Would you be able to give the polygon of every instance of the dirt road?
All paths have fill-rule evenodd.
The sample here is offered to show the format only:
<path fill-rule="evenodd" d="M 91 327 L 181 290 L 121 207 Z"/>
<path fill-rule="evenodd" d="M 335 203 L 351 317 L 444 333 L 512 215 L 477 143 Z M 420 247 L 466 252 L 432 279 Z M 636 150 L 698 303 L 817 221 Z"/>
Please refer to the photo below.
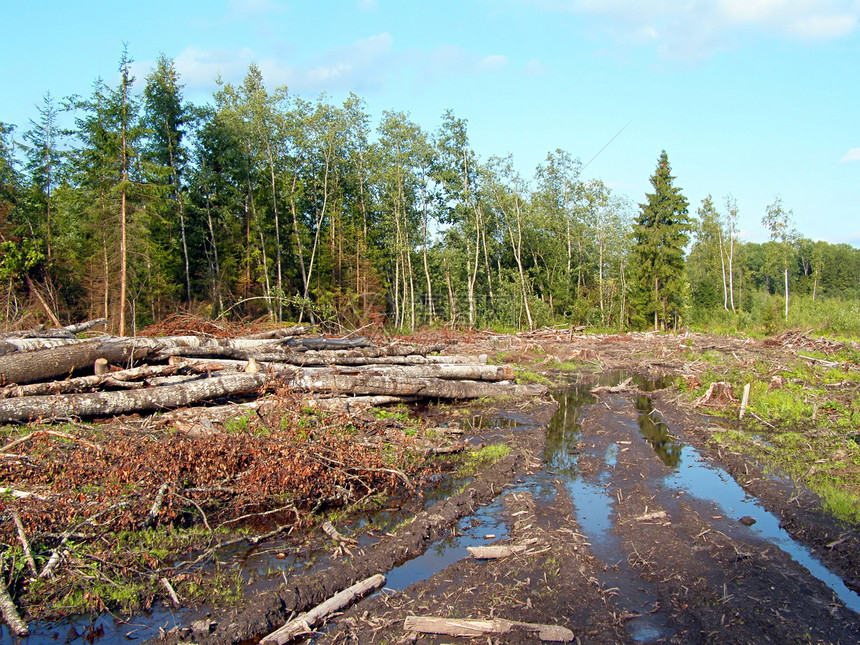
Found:
<path fill-rule="evenodd" d="M 503 560 L 480 561 L 465 557 L 430 577 L 395 593 L 383 593 L 363 602 L 340 618 L 319 643 L 458 642 L 450 637 L 405 634 L 402 623 L 407 615 L 505 619 L 570 627 L 580 643 L 637 642 L 706 643 L 860 643 L 860 598 L 818 560 L 824 555 L 835 570 L 851 565 L 830 549 L 805 546 L 780 527 L 779 514 L 792 518 L 796 529 L 811 523 L 818 527 L 818 541 L 856 540 L 856 533 L 827 533 L 843 529 L 817 512 L 786 483 L 760 474 L 745 463 L 736 483 L 717 456 L 707 452 L 702 443 L 709 422 L 678 410 L 665 394 L 634 389 L 591 396 L 588 382 L 557 395 L 560 404 L 546 431 L 526 425 L 508 429 L 506 439 L 524 458 L 525 467 L 508 485 L 496 510 L 508 529 L 503 541 L 488 537 L 485 543 L 526 544 L 526 550 Z M 524 631 L 486 637 L 482 642 L 540 642 L 535 634 Z M 838 572 L 857 590 L 856 569 Z M 605 376 L 604 385 L 620 382 L 623 372 Z M 766 500 L 759 502 L 747 496 L 740 484 Z M 647 390 L 654 384 L 640 378 L 639 385 Z"/>

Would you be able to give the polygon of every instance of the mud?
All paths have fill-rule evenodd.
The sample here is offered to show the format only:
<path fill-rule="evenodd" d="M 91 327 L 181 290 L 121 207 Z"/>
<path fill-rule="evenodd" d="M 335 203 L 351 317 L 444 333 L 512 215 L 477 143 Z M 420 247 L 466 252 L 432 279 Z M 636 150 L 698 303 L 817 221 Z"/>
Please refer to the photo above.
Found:
<path fill-rule="evenodd" d="M 283 583 L 236 607 L 186 613 L 183 626 L 165 632 L 163 642 L 253 643 L 291 617 L 373 573 L 392 573 L 390 586 L 334 617 L 325 629 L 309 637 L 314 643 L 453 643 L 471 640 L 405 633 L 402 622 L 407 615 L 489 618 L 562 625 L 574 631 L 577 643 L 860 643 L 860 531 L 825 514 L 817 497 L 797 484 L 767 473 L 742 454 L 709 448 L 715 421 L 692 409 L 677 392 L 661 388 L 690 373 L 690 365 L 677 357 L 678 337 L 648 337 L 634 341 L 629 337 L 532 341 L 503 336 L 469 340 L 460 350 L 466 353 L 507 353 L 507 361 L 583 360 L 583 374 L 552 376 L 582 383 L 557 389 L 554 401 L 535 401 L 528 405 L 436 406 L 415 410 L 434 424 L 460 427 L 471 446 L 502 441 L 510 446 L 512 454 L 480 472 L 458 492 L 438 502 L 378 542 L 360 538 L 360 549 L 307 576 L 296 568 Z M 696 339 L 697 349 L 721 352 L 755 362 L 765 350 L 742 339 Z M 463 545 L 482 540 L 487 544 L 523 544 L 526 550 L 502 560 L 479 561 L 465 556 Z M 474 642 L 539 643 L 532 634 L 516 631 L 502 636 L 492 635 Z M 590 387 L 616 385 L 627 375 L 637 377 L 629 390 L 590 395 Z M 481 523 L 489 513 L 497 524 Z"/>

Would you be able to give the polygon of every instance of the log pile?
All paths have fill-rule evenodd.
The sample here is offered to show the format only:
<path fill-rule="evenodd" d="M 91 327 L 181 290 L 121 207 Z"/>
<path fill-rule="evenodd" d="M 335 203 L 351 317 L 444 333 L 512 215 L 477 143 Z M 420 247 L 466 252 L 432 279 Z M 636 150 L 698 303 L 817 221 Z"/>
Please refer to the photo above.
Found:
<path fill-rule="evenodd" d="M 214 401 L 246 402 L 278 387 L 287 387 L 325 405 L 361 400 L 370 404 L 427 399 L 469 399 L 500 396 L 533 397 L 546 393 L 545 386 L 515 384 L 512 367 L 487 365 L 485 356 L 438 355 L 446 345 L 375 344 L 361 337 L 335 339 L 310 336 L 308 327 L 297 327 L 232 338 L 191 335 L 160 337 L 114 337 L 105 335 L 92 339 L 80 339 L 75 335 L 104 320 L 65 328 L 6 335 L 0 339 L 0 423 L 61 420 L 65 419 L 154 412 L 199 405 Z"/>

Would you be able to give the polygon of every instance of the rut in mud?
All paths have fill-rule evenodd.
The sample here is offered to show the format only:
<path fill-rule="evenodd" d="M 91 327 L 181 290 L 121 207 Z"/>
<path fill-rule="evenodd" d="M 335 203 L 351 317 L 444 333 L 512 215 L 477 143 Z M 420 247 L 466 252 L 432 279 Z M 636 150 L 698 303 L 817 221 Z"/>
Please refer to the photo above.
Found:
<path fill-rule="evenodd" d="M 451 565 L 440 555 L 438 573 L 394 593 L 379 594 L 348 612 L 317 643 L 394 642 L 404 638 L 403 618 L 411 614 L 465 618 L 498 618 L 568 626 L 581 642 L 835 642 L 860 642 L 860 597 L 809 548 L 792 538 L 760 501 L 748 495 L 728 473 L 691 443 L 707 422 L 678 417 L 678 427 L 666 422 L 673 403 L 658 392 L 647 392 L 664 384 L 637 378 L 634 390 L 593 396 L 588 391 L 596 382 L 578 385 L 557 395 L 560 404 L 541 445 L 520 446 L 526 452 L 541 459 L 513 480 L 494 507 L 508 524 L 504 542 L 528 544 L 526 551 L 503 560 L 484 562 L 462 559 Z M 506 635 L 499 642 L 537 642 L 532 634 Z M 451 642 L 451 637 L 418 636 L 416 642 Z M 623 375 L 609 373 L 599 384 L 615 385 Z M 842 571 L 850 586 L 857 590 L 856 572 Z M 784 482 L 761 476 L 775 489 L 788 489 Z"/>
<path fill-rule="evenodd" d="M 406 615 L 489 618 L 562 625 L 573 630 L 579 643 L 646 642 L 860 642 L 860 606 L 856 531 L 828 519 L 803 490 L 755 470 L 749 462 L 728 454 L 711 455 L 704 446 L 711 422 L 683 411 L 662 388 L 669 383 L 637 377 L 628 389 L 611 393 L 605 389 L 625 380 L 628 374 L 608 371 L 599 379 L 587 379 L 555 394 L 557 410 L 541 404 L 527 412 L 511 409 L 458 420 L 473 443 L 505 442 L 513 453 L 450 497 L 441 499 L 396 532 L 397 537 L 367 540 L 361 523 L 341 528 L 361 541 L 347 557 L 323 556 L 309 569 L 296 553 L 283 585 L 248 600 L 241 607 L 203 614 L 162 610 L 135 620 L 141 628 L 118 629 L 107 616 L 54 638 L 30 642 L 105 643 L 149 638 L 165 627 L 167 639 L 217 643 L 253 642 L 296 610 L 324 599 L 353 580 L 379 571 L 388 573 L 388 588 L 348 610 L 312 640 L 320 643 L 459 642 L 452 637 L 408 636 L 402 627 Z M 467 546 L 498 543 L 526 545 L 524 551 L 502 560 L 476 561 L 468 557 Z M 242 556 L 261 570 L 284 565 L 275 546 Z M 532 634 L 512 632 L 489 642 L 537 642 Z M 203 616 L 204 631 L 185 628 Z M 602 394 L 590 394 L 593 386 L 604 386 Z"/>

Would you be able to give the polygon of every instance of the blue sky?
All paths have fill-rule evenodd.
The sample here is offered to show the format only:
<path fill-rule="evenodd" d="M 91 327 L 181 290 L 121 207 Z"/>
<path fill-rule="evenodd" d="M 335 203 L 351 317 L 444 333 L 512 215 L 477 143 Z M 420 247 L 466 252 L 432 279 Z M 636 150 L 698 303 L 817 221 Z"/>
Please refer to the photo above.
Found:
<path fill-rule="evenodd" d="M 760 218 L 777 195 L 794 214 L 798 230 L 807 237 L 860 246 L 860 0 L 382 0 L 180 0 L 137 3 L 5 0 L 4 37 L 0 42 L 0 120 L 26 130 L 47 90 L 56 98 L 87 93 L 98 76 L 113 84 L 124 42 L 134 60 L 139 90 L 150 67 L 161 51 L 175 60 L 189 100 L 207 102 L 219 73 L 225 81 L 240 82 L 252 60 L 260 66 L 270 89 L 282 84 L 309 101 L 323 91 L 338 102 L 351 90 L 363 98 L 374 119 L 384 110 L 404 111 L 427 130 L 435 130 L 446 108 L 468 121 L 471 143 L 481 157 L 512 154 L 521 173 L 528 177 L 551 149 L 563 148 L 586 163 L 624 127 L 623 131 L 585 168 L 585 177 L 598 177 L 637 204 L 643 201 L 661 149 L 666 149 L 675 175 L 694 211 L 707 193 L 722 207 L 729 192 L 737 199 L 742 237 L 753 242 L 767 239 Z"/>

